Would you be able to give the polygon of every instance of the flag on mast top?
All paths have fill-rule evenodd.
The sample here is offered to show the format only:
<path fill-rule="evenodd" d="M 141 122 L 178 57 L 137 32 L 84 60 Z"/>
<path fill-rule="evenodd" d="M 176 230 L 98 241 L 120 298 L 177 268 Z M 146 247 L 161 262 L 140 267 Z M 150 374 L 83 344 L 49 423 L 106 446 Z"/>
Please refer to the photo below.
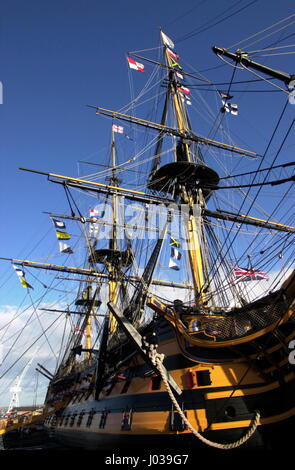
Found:
<path fill-rule="evenodd" d="M 161 31 L 161 34 L 162 40 L 164 44 L 172 49 L 174 49 L 175 46 L 173 42 L 165 33 Z"/>

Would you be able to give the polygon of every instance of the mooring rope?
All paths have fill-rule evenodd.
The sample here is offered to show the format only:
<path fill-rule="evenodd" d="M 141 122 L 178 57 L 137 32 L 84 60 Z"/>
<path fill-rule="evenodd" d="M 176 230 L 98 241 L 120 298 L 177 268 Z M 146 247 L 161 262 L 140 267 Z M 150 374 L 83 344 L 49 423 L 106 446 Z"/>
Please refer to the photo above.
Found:
<path fill-rule="evenodd" d="M 180 407 L 172 391 L 168 381 L 162 367 L 162 365 L 164 358 L 164 354 L 159 354 L 156 349 L 155 345 L 150 345 L 150 353 L 151 359 L 154 365 L 156 365 L 158 369 L 172 402 L 177 410 L 179 414 L 187 426 L 195 436 L 199 439 L 204 443 L 212 447 L 225 450 L 233 449 L 238 447 L 245 443 L 255 432 L 260 420 L 260 415 L 259 411 L 257 411 L 253 422 L 246 435 L 241 438 L 233 443 L 225 444 L 213 442 L 207 439 L 194 428 L 188 420 L 183 411 Z"/>

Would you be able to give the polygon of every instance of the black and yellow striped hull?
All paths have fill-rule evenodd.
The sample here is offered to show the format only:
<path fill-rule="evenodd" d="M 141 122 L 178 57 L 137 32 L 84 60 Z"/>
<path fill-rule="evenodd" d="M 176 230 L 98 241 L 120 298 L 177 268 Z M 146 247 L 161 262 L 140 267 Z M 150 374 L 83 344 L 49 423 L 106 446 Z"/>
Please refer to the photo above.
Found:
<path fill-rule="evenodd" d="M 271 342 L 265 352 L 269 360 L 267 364 L 261 359 L 261 365 L 257 367 L 257 353 L 249 354 L 249 344 L 247 357 L 230 350 L 203 351 L 203 361 L 193 361 L 181 354 L 171 328 L 164 328 L 163 333 L 159 338 L 159 351 L 165 354 L 164 365 L 181 389 L 182 393 L 178 400 L 189 421 L 197 431 L 213 441 L 227 444 L 238 440 L 248 431 L 257 410 L 260 412 L 261 418 L 255 434 L 243 445 L 243 449 L 254 448 L 271 448 L 276 442 L 286 446 L 291 436 L 289 429 L 295 420 L 295 380 L 294 367 L 289 363 L 283 341 Z M 90 449 L 102 450 L 118 448 L 142 449 L 149 448 L 183 448 L 206 447 L 183 424 L 181 418 L 175 410 L 163 382 L 155 379 L 155 375 L 139 355 L 135 355 L 132 360 L 110 385 L 101 392 L 97 401 L 94 393 L 84 397 L 73 398 L 65 408 L 46 423 L 54 432 L 55 438 L 66 445 Z M 286 333 L 286 341 L 290 341 L 295 335 L 292 324 Z M 130 377 L 127 382 L 123 377 Z M 194 353 L 201 354 L 199 349 Z"/>

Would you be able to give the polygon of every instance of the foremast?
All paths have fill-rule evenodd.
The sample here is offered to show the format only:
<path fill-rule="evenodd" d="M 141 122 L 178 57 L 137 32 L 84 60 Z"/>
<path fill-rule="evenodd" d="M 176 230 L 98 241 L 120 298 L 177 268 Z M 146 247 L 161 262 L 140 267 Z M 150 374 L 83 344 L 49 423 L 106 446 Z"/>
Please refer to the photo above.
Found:
<path fill-rule="evenodd" d="M 117 272 L 113 263 L 111 261 L 107 266 L 109 274 L 109 301 L 116 305 L 119 288 L 117 276 Z M 113 191 L 112 196 L 112 231 L 111 236 L 109 242 L 109 249 L 114 251 L 118 249 L 117 244 L 117 222 L 118 224 L 117 215 L 117 193 Z M 111 146 L 112 168 L 112 175 L 110 179 L 110 184 L 115 187 L 119 187 L 118 186 L 119 181 L 116 175 L 116 167 L 117 161 L 114 128 L 112 125 L 112 141 Z M 116 328 L 116 320 L 112 314 L 110 314 L 109 324 L 110 332 L 113 332 Z"/>

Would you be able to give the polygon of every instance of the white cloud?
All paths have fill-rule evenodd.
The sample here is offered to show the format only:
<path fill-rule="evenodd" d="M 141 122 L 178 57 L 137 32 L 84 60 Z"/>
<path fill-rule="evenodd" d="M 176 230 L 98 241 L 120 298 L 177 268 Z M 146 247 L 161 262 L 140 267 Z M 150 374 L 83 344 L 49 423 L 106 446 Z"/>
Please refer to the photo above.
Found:
<path fill-rule="evenodd" d="M 7 406 L 11 398 L 10 388 L 14 384 L 17 377 L 20 376 L 26 365 L 32 358 L 32 362 L 23 379 L 22 384 L 21 404 L 30 405 L 33 403 L 32 389 L 32 383 L 35 383 L 36 367 L 38 362 L 42 363 L 50 370 L 54 372 L 56 365 L 64 327 L 65 315 L 58 313 L 48 313 L 43 311 L 35 310 L 31 307 L 26 307 L 21 310 L 11 305 L 1 306 L 0 325 L 0 341 L 2 352 L 2 363 L 0 367 L 0 406 Z M 47 379 L 40 375 L 39 380 L 40 386 L 47 385 Z M 63 309 L 63 305 L 55 306 L 55 308 Z M 42 307 L 46 308 L 45 303 Z"/>

